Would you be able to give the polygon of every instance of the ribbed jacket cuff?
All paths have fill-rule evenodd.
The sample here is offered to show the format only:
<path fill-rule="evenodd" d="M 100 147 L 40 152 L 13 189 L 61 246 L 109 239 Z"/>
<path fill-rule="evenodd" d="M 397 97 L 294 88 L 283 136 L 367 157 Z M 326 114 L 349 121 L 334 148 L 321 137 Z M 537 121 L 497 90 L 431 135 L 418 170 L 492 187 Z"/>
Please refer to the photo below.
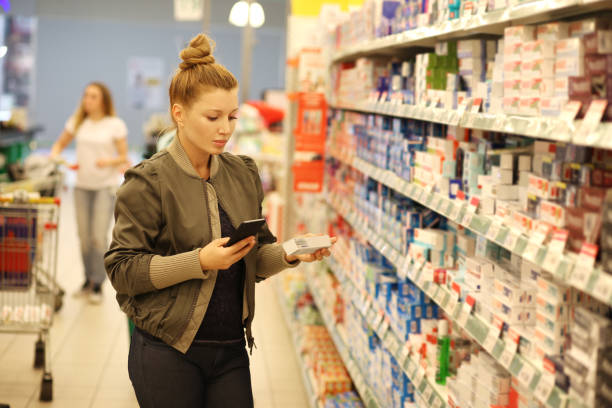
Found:
<path fill-rule="evenodd" d="M 192 279 L 202 279 L 206 276 L 202 270 L 200 263 L 199 256 L 200 248 L 187 252 L 170 256 L 163 256 L 155 255 L 151 260 L 149 270 L 151 281 L 157 289 L 162 289 Z"/>
<path fill-rule="evenodd" d="M 287 262 L 285 258 L 285 252 L 281 244 L 267 244 L 259 248 L 257 266 L 257 276 L 264 278 L 270 277 L 288 268 L 293 268 L 299 265 L 301 261 L 297 261 L 292 263 Z"/>

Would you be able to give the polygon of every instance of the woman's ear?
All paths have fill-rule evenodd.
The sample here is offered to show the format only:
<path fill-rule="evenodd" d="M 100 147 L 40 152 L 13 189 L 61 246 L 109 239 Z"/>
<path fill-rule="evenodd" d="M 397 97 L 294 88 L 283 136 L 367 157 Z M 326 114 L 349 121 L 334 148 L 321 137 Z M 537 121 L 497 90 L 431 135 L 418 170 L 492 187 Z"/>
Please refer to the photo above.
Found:
<path fill-rule="evenodd" d="M 182 105 L 178 104 L 174 104 L 171 110 L 171 114 L 174 120 L 178 127 L 183 127 L 183 122 L 185 113 L 183 108 Z"/>

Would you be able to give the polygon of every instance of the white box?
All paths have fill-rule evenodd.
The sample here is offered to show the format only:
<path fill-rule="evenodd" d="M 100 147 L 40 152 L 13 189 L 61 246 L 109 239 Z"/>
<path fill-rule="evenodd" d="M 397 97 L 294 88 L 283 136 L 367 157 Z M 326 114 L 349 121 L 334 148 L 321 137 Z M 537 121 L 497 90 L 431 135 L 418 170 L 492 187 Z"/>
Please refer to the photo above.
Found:
<path fill-rule="evenodd" d="M 287 241 L 282 244 L 284 250 L 287 255 L 297 255 L 314 253 L 318 250 L 331 247 L 332 245 L 331 238 L 327 235 L 321 235 L 323 236 L 301 237 L 294 238 Z"/>
<path fill-rule="evenodd" d="M 513 170 L 503 169 L 497 166 L 491 166 L 491 174 L 493 181 L 497 183 L 497 184 L 510 185 L 513 183 Z"/>

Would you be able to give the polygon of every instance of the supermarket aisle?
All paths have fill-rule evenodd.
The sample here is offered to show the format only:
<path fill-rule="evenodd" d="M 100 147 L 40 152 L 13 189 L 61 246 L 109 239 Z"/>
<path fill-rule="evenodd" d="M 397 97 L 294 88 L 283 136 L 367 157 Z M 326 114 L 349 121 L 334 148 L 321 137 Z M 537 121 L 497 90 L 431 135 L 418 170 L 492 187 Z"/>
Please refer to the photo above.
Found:
<path fill-rule="evenodd" d="M 74 299 L 69 295 L 81 285 L 82 267 L 79 257 L 71 192 L 65 192 L 62 206 L 58 273 L 60 282 L 67 292 L 63 309 L 56 315 L 51 334 L 51 345 L 54 381 L 54 402 L 41 404 L 38 400 L 41 372 L 32 368 L 35 335 L 23 335 L 0 334 L 0 403 L 9 403 L 11 408 L 50 407 L 91 408 L 104 407 L 125 408 L 138 407 L 127 373 L 128 335 L 126 319 L 115 302 L 112 288 L 107 281 L 104 290 L 105 301 L 99 306 L 92 306 L 81 300 Z M 257 316 L 254 331 L 258 346 L 252 357 L 252 375 L 256 407 L 266 408 L 287 407 L 304 408 L 308 406 L 289 335 L 279 310 L 272 282 L 268 281 L 258 286 L 257 299 Z"/>

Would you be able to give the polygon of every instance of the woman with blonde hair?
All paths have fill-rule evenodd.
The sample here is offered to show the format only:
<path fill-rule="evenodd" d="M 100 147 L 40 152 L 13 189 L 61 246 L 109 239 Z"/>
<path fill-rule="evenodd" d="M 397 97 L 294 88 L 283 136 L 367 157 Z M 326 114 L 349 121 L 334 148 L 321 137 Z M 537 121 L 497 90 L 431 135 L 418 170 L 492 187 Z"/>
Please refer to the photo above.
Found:
<path fill-rule="evenodd" d="M 182 61 L 172 80 L 169 91 L 171 115 L 177 129 L 176 136 L 167 148 L 126 172 L 126 180 L 118 192 L 112 243 L 105 259 L 108 276 L 116 291 L 119 304 L 135 324 L 129 352 L 128 371 L 140 406 L 144 408 L 158 407 L 209 408 L 225 407 L 244 408 L 253 406 L 248 356 L 245 346 L 254 347 L 251 327 L 255 310 L 255 283 L 298 263 L 319 260 L 331 253 L 326 248 L 309 255 L 288 256 L 267 228 L 228 247 L 229 238 L 241 222 L 262 217 L 263 189 L 255 162 L 247 156 L 236 156 L 223 151 L 235 127 L 238 104 L 238 81 L 225 67 L 215 62 L 208 37 L 200 33 L 180 54 Z"/>
<path fill-rule="evenodd" d="M 121 167 L 127 164 L 127 128 L 123 120 L 116 116 L 111 94 L 108 88 L 100 82 L 92 82 L 86 87 L 80 104 L 73 116 L 68 119 L 62 133 L 51 149 L 51 157 L 56 158 L 72 141 L 76 139 L 77 178 L 74 193 L 77 226 L 85 275 L 85 281 L 80 289 L 75 295 L 81 297 L 87 297 L 91 303 L 99 304 L 102 300 L 101 287 L 106 277 L 104 266 L 104 253 L 108 247 L 108 232 L 112 216 L 115 192 L 118 185 Z"/>

